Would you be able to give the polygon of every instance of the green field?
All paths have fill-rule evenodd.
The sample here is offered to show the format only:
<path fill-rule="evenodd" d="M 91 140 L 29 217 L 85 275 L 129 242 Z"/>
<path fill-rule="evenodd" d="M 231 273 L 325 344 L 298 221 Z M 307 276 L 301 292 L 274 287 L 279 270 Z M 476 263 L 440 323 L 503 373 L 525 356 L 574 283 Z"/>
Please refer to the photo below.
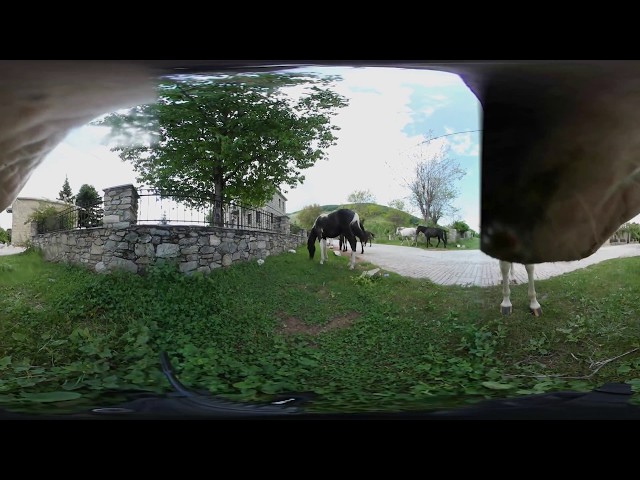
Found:
<path fill-rule="evenodd" d="M 365 262 L 349 272 L 346 257 L 333 257 L 324 265 L 309 260 L 304 247 L 296 253 L 269 257 L 262 267 L 253 262 L 214 271 L 212 275 L 185 277 L 166 265 L 143 277 L 130 274 L 97 275 L 81 268 L 43 262 L 36 251 L 0 258 L 0 406 L 24 408 L 64 399 L 69 409 L 93 402 L 106 391 L 129 389 L 166 391 L 170 389 L 159 368 L 159 352 L 168 351 L 182 383 L 233 399 L 258 402 L 287 391 L 314 392 L 318 397 L 310 408 L 316 411 L 378 411 L 450 406 L 483 399 L 565 389 L 587 390 L 606 382 L 628 381 L 637 389 L 640 381 L 640 331 L 640 258 L 615 259 L 535 284 L 544 315 L 536 319 L 527 312 L 527 285 L 512 286 L 513 315 L 504 318 L 499 312 L 501 288 L 442 286 L 393 274 L 362 279 L 361 272 L 373 267 Z"/>

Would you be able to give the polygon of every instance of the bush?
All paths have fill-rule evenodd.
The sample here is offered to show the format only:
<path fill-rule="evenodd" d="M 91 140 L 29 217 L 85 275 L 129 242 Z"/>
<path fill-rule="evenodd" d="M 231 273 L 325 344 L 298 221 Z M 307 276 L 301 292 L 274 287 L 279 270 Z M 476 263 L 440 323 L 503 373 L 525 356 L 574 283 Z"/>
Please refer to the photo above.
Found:
<path fill-rule="evenodd" d="M 67 211 L 64 215 L 60 215 L 63 209 L 43 202 L 28 218 L 28 222 L 35 221 L 38 225 L 38 233 L 53 231 L 76 229 L 78 211 Z"/>

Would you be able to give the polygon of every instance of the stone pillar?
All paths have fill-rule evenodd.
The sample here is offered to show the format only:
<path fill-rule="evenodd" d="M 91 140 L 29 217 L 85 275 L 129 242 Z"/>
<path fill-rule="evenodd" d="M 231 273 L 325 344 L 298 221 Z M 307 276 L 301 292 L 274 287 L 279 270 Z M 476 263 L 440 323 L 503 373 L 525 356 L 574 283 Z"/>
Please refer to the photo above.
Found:
<path fill-rule="evenodd" d="M 278 226 L 277 229 L 282 233 L 286 234 L 290 234 L 290 220 L 288 216 L 279 216 L 276 221 Z"/>
<path fill-rule="evenodd" d="M 117 229 L 121 229 L 137 223 L 138 205 L 138 200 L 139 196 L 135 187 L 131 184 L 128 184 L 104 189 L 104 216 L 103 223 L 105 227 Z"/>

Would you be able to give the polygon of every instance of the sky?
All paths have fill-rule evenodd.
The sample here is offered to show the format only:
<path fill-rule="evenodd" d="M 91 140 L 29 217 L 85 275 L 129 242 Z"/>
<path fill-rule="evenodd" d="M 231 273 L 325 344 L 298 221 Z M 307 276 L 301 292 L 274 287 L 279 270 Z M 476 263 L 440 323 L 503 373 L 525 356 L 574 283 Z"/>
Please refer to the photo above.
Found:
<path fill-rule="evenodd" d="M 445 224 L 458 219 L 465 220 L 473 230 L 479 230 L 480 210 L 480 173 L 479 169 L 480 107 L 476 98 L 456 75 L 442 72 L 388 68 L 325 68 L 307 69 L 316 72 L 342 76 L 335 90 L 348 98 L 350 104 L 331 119 L 339 127 L 337 144 L 327 150 L 327 158 L 304 171 L 305 182 L 294 189 L 283 189 L 287 201 L 287 212 L 292 213 L 310 204 L 347 204 L 347 196 L 357 190 L 370 190 L 378 204 L 387 205 L 392 199 L 403 199 L 410 213 L 419 214 L 418 210 L 410 206 L 407 182 L 411 178 L 416 153 L 433 151 L 445 144 L 450 146 L 452 155 L 467 173 L 456 185 L 460 193 L 453 205 L 460 210 L 457 218 L 446 218 L 439 222 Z M 56 199 L 67 175 L 74 194 L 85 183 L 92 185 L 101 193 L 103 188 L 130 183 L 139 185 L 131 165 L 121 160 L 105 141 L 107 129 L 103 127 L 85 126 L 72 131 L 58 147 L 50 153 L 36 170 L 18 196 Z M 3 211 L 0 215 L 0 228 L 11 228 L 11 215 Z M 447 135 L 433 141 L 428 146 L 422 145 L 430 131 L 435 137 Z"/>

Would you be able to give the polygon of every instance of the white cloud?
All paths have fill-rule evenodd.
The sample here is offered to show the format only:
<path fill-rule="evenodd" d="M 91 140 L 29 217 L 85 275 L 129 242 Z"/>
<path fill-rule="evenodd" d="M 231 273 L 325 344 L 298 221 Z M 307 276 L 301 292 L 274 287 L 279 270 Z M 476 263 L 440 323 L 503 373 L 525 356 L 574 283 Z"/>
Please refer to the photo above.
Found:
<path fill-rule="evenodd" d="M 409 193 L 404 184 L 414 164 L 408 155 L 424 139 L 422 135 L 409 136 L 402 132 L 403 128 L 412 121 L 412 116 L 416 113 L 409 108 L 410 98 L 417 84 L 431 87 L 461 85 L 461 81 L 457 76 L 440 72 L 397 69 L 355 69 L 337 72 L 328 72 L 325 68 L 325 73 L 340 73 L 344 79 L 338 85 L 337 92 L 350 96 L 350 104 L 335 117 L 335 123 L 340 127 L 338 144 L 328 151 L 328 160 L 317 164 L 305 172 L 306 182 L 288 193 L 288 211 L 296 211 L 309 204 L 331 204 L 346 203 L 348 195 L 355 190 L 371 190 L 379 204 L 386 204 L 393 199 L 406 197 Z M 431 115 L 436 107 L 428 107 L 428 111 Z"/>
<path fill-rule="evenodd" d="M 473 133 L 461 133 L 447 137 L 448 143 L 450 144 L 452 151 L 459 155 L 474 156 L 479 156 L 479 144 L 475 142 L 472 137 Z M 454 133 L 453 130 L 445 127 L 446 133 Z"/>

